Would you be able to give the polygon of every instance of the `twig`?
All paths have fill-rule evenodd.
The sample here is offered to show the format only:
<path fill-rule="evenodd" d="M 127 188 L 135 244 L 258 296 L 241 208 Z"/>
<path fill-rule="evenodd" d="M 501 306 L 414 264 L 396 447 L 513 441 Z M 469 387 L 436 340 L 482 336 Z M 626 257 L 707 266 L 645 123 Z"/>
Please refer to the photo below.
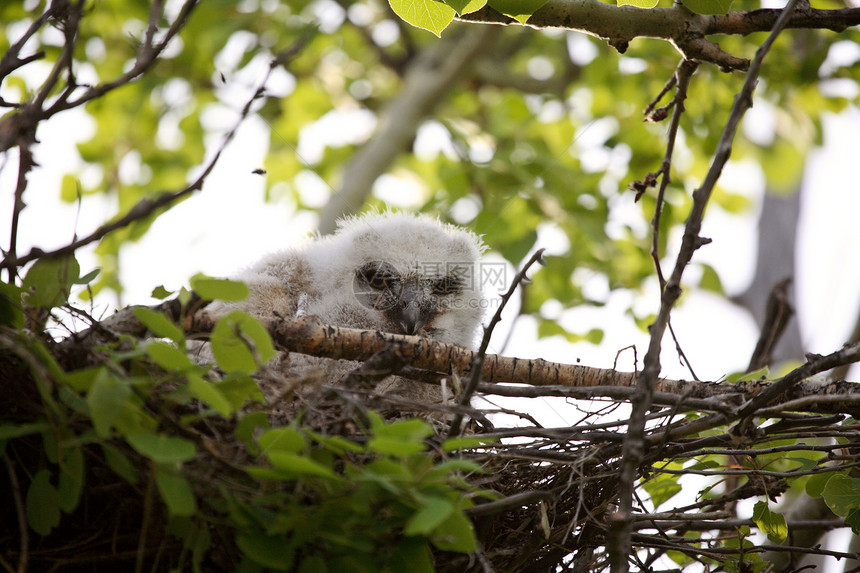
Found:
<path fill-rule="evenodd" d="M 45 53 L 40 51 L 23 58 L 19 57 L 20 52 L 23 47 L 49 19 L 55 15 L 62 5 L 60 2 L 50 4 L 50 5 L 39 17 L 35 19 L 21 37 L 13 44 L 9 48 L 0 59 L 0 81 L 17 69 L 37 59 L 43 58 Z M 18 107 L 13 104 L 12 107 Z"/>
<path fill-rule="evenodd" d="M 660 108 L 655 112 L 656 106 L 666 93 L 668 93 L 677 83 L 678 69 L 667 81 L 661 90 L 649 103 L 643 112 L 646 122 L 658 122 L 663 120 L 668 114 L 668 110 L 672 108 L 675 104 L 675 97 L 667 105 Z M 682 59 L 682 64 L 688 60 Z"/>
<path fill-rule="evenodd" d="M 739 417 L 751 416 L 758 409 L 767 405 L 781 395 L 787 392 L 796 384 L 814 375 L 842 365 L 860 361 L 860 343 L 854 343 L 826 356 L 808 354 L 806 364 L 792 371 L 788 374 L 751 399 L 739 409 Z"/>
<path fill-rule="evenodd" d="M 662 97 L 669 85 L 678 85 L 673 100 L 666 106 L 659 109 L 664 111 L 670 107 L 674 107 L 673 117 L 668 130 L 666 150 L 659 171 L 646 174 L 644 181 L 636 180 L 630 184 L 629 188 L 636 192 L 635 201 L 639 201 L 649 188 L 656 186 L 658 178 L 661 180 L 655 201 L 654 214 L 651 221 L 652 233 L 652 246 L 650 254 L 654 262 L 661 290 L 665 288 L 666 282 L 661 268 L 659 248 L 660 224 L 665 191 L 671 180 L 671 164 L 677 132 L 679 128 L 681 115 L 685 110 L 684 104 L 690 80 L 698 64 L 687 60 L 682 60 L 672 77 L 657 97 Z M 649 105 L 644 112 L 647 121 L 659 121 L 651 110 L 656 101 L 656 97 Z M 660 114 L 660 121 L 665 117 Z"/>
<path fill-rule="evenodd" d="M 705 210 L 713 190 L 725 164 L 730 156 L 733 138 L 743 115 L 752 104 L 752 96 L 759 74 L 763 59 L 792 14 L 797 0 L 789 0 L 768 37 L 757 51 L 744 84 L 733 105 L 710 167 L 702 186 L 693 193 L 693 205 L 686 225 L 681 247 L 673 272 L 662 293 L 660 310 L 656 321 L 652 324 L 649 348 L 645 357 L 643 370 L 637 384 L 640 391 L 632 410 L 627 438 L 624 443 L 620 475 L 618 511 L 611 516 L 610 539 L 607 549 L 610 555 L 612 573 L 627 572 L 627 560 L 631 550 L 632 499 L 637 469 L 643 456 L 644 436 L 644 416 L 651 405 L 653 392 L 660 370 L 660 358 L 661 344 L 672 308 L 681 294 L 681 278 L 695 251 L 709 241 L 699 235 Z"/>
<path fill-rule="evenodd" d="M 477 353 L 474 357 L 470 369 L 471 373 L 469 381 L 457 402 L 462 406 L 468 405 L 480 382 L 482 366 L 493 330 L 500 321 L 502 312 L 520 283 L 527 279 L 527 273 L 531 266 L 537 262 L 544 264 L 542 257 L 545 249 L 538 249 L 525 264 L 522 269 L 514 278 L 507 292 L 502 296 L 501 301 L 489 324 L 485 327 L 481 344 Z M 458 414 L 454 417 L 449 428 L 448 437 L 458 436 L 461 430 L 462 416 Z"/>
<path fill-rule="evenodd" d="M 146 553 L 147 543 L 147 536 L 150 523 L 152 516 L 154 492 L 155 488 L 155 472 L 157 471 L 155 461 L 149 464 L 148 478 L 144 495 L 144 502 L 142 520 L 138 540 L 134 573 L 141 573 L 143 570 L 143 561 Z"/>
<path fill-rule="evenodd" d="M 17 573 L 26 573 L 29 559 L 29 531 L 26 516 L 25 506 L 22 498 L 20 484 L 12 461 L 7 447 L 7 452 L 3 457 L 7 469 L 7 473 L 10 481 L 10 488 L 15 505 L 20 536 L 20 553 L 17 568 Z"/>
<path fill-rule="evenodd" d="M 72 70 L 73 55 L 77 40 L 78 27 L 83 13 L 84 1 L 80 0 L 73 5 L 66 2 L 59 4 L 64 8 L 63 31 L 65 41 L 59 57 L 52 69 L 48 77 L 42 85 L 29 107 L 40 110 L 48 97 L 55 89 L 63 70 L 68 70 L 68 78 L 74 78 Z M 76 87 L 72 80 L 65 88 L 59 96 L 58 101 L 64 101 Z"/>
<path fill-rule="evenodd" d="M 153 64 L 161 53 L 184 26 L 199 0 L 186 0 L 175 19 L 158 44 L 152 45 L 155 30 L 151 24 L 147 27 L 144 38 L 133 66 L 126 72 L 112 81 L 88 89 L 78 98 L 70 99 L 77 87 L 72 69 L 74 45 L 76 41 L 77 28 L 82 14 L 84 2 L 80 0 L 66 18 L 66 43 L 56 64 L 32 102 L 11 106 L 18 108 L 18 112 L 7 116 L 0 121 L 0 153 L 14 146 L 20 137 L 30 131 L 34 131 L 37 124 L 59 112 L 79 106 L 103 95 L 134 80 L 145 73 Z M 0 79 L 15 69 L 44 56 L 40 53 L 24 59 L 17 59 L 17 54 L 24 42 L 35 34 L 50 18 L 58 16 L 60 10 L 69 9 L 69 3 L 55 1 L 42 16 L 33 23 L 19 40 L 0 61 Z M 68 82 L 49 108 L 43 110 L 42 106 L 53 91 L 63 69 L 68 70 Z M 160 18 L 161 2 L 155 2 L 151 8 L 150 23 Z"/>
<path fill-rule="evenodd" d="M 465 510 L 466 514 L 471 516 L 493 514 L 527 505 L 541 501 L 553 501 L 555 497 L 554 492 L 536 490 L 508 496 L 502 499 L 490 502 L 478 504 Z"/>
<path fill-rule="evenodd" d="M 787 278 L 780 281 L 772 287 L 766 305 L 765 314 L 761 329 L 760 336 L 747 367 L 747 372 L 753 372 L 771 364 L 773 352 L 783 333 L 790 319 L 795 313 L 789 299 L 788 290 L 792 278 Z"/>
<path fill-rule="evenodd" d="M 22 137 L 18 140 L 19 152 L 18 172 L 13 205 L 9 247 L 8 256 L 14 257 L 17 249 L 18 228 L 20 219 L 20 214 L 26 206 L 23 199 L 27 184 L 27 175 L 31 169 L 35 166 L 31 146 L 35 141 L 35 130 L 28 133 L 26 139 Z M 15 268 L 7 268 L 8 278 L 9 284 L 13 283 L 17 273 Z"/>
<path fill-rule="evenodd" d="M 160 209 L 171 206 L 179 200 L 195 191 L 199 191 L 219 160 L 221 155 L 251 112 L 252 106 L 257 99 L 264 97 L 265 86 L 274 68 L 272 64 L 253 94 L 245 104 L 236 123 L 223 137 L 221 144 L 200 174 L 190 185 L 178 191 L 161 194 L 154 198 L 144 197 L 125 214 L 112 222 L 104 224 L 88 235 L 52 251 L 44 251 L 34 247 L 28 254 L 17 258 L 12 251 L 0 263 L 0 268 L 13 269 L 36 259 L 58 257 L 70 254 L 86 245 L 102 239 L 105 236 L 134 222 L 148 217 Z"/>
<path fill-rule="evenodd" d="M 660 182 L 655 203 L 654 214 L 651 221 L 652 233 L 652 244 L 651 253 L 661 290 L 665 289 L 666 283 L 661 267 L 659 247 L 660 225 L 665 192 L 671 180 L 671 165 L 681 117 L 685 110 L 684 102 L 686 99 L 690 81 L 699 64 L 695 61 L 683 59 L 673 75 L 661 92 L 649 105 L 644 112 L 648 121 L 655 121 L 661 114 L 652 111 L 655 103 L 672 85 L 677 86 L 672 101 L 666 106 L 656 111 L 665 113 L 668 108 L 674 108 L 667 136 L 666 151 L 659 171 L 655 174 L 649 173 L 645 179 L 645 183 L 635 182 L 631 185 L 637 192 L 637 200 L 648 186 L 653 185 L 659 176 Z M 694 380 L 699 380 L 683 350 L 670 322 L 668 327 L 680 359 L 690 372 Z"/>
<path fill-rule="evenodd" d="M 152 65 L 172 40 L 184 27 L 192 12 L 200 2 L 200 0 L 186 0 L 172 24 L 164 33 L 157 44 L 153 44 L 154 34 L 154 29 L 148 26 L 142 43 L 138 50 L 138 56 L 133 66 L 121 76 L 110 82 L 93 87 L 89 89 L 77 99 L 65 102 L 59 102 L 50 108 L 49 112 L 54 113 L 79 106 L 91 100 L 95 99 L 116 88 L 126 84 L 144 74 Z M 155 2 L 152 7 L 150 20 L 152 20 L 152 13 L 159 9 L 160 2 Z"/>

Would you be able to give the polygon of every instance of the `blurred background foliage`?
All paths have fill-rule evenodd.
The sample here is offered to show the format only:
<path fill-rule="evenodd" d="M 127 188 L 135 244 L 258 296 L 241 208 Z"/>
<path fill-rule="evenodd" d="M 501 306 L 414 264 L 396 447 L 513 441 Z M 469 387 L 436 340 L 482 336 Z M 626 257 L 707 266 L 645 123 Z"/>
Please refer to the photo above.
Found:
<path fill-rule="evenodd" d="M 564 307 L 604 304 L 607 294 L 586 296 L 582 283 L 599 275 L 609 288 L 639 291 L 653 276 L 649 224 L 655 205 L 653 189 L 636 203 L 628 184 L 658 170 L 665 150 L 667 123 L 645 124 L 642 111 L 670 79 L 681 57 L 666 41 L 637 38 L 622 56 L 603 42 L 580 33 L 509 26 L 492 29 L 488 43 L 437 102 L 409 148 L 403 149 L 368 195 L 365 203 L 381 207 L 387 202 L 438 215 L 482 233 L 491 249 L 516 267 L 531 250 L 540 232 L 551 230 L 559 246 L 526 290 L 522 310 L 538 317 L 540 333 L 599 339 L 599 332 L 566 332 L 541 312 L 545 302 L 556 299 Z M 148 74 L 85 106 L 94 127 L 91 138 L 77 147 L 85 167 L 66 176 L 61 189 L 30 190 L 30 202 L 42 194 L 60 194 L 68 203 L 93 194 L 110 198 L 119 217 L 143 198 L 183 187 L 190 180 L 230 122 L 272 58 L 290 50 L 288 65 L 277 68 L 254 110 L 270 129 L 265 164 L 268 201 L 289 203 L 295 211 L 318 211 L 341 186 L 345 165 L 385 118 L 385 107 L 402 93 L 406 73 L 438 40 L 428 32 L 407 26 L 382 1 L 215 0 L 201 3 L 178 38 Z M 835 42 L 859 43 L 857 28 L 839 34 L 818 30 L 793 30 L 781 36 L 767 60 L 755 104 L 773 109 L 773 132 L 753 138 L 739 134 L 732 159 L 750 159 L 760 165 L 769 190 L 796 190 L 807 151 L 821 141 L 821 113 L 843 110 L 850 90 L 830 89 L 839 82 L 858 82 L 860 66 L 822 66 Z M 701 64 L 691 83 L 661 225 L 661 256 L 665 255 L 670 230 L 683 222 L 693 190 L 705 173 L 733 99 L 745 77 Z M 112 80 L 130 65 L 149 17 L 150 2 L 142 0 L 99 0 L 88 3 L 75 53 L 77 82 L 91 85 Z M 57 25 L 43 29 L 30 51 L 45 50 L 45 59 L 10 76 L 3 85 L 5 101 L 21 101 L 41 85 L 63 42 Z M 122 291 L 119 274 L 121 246 L 145 235 L 153 217 L 107 236 L 97 247 L 102 272 L 92 291 Z M 41 10 L 42 2 L 2 2 L 0 10 L 0 53 L 4 53 Z M 710 208 L 736 214 L 750 208 L 749 198 L 731 189 L 719 188 Z M 718 38 L 722 48 L 737 56 L 752 57 L 763 35 Z M 476 26 L 455 22 L 443 33 L 443 40 L 474 32 Z M 720 281 L 713 269 L 705 268 L 701 286 L 720 292 Z M 167 1 L 165 26 L 181 3 Z M 752 0 L 734 3 L 733 10 L 761 7 Z M 820 7 L 840 7 L 840 2 L 822 2 Z"/>

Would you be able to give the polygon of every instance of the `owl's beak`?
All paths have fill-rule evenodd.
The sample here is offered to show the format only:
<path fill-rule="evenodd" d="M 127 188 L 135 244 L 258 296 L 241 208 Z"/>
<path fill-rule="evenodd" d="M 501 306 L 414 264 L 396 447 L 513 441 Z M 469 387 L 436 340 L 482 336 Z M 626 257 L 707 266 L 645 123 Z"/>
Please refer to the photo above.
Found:
<path fill-rule="evenodd" d="M 405 283 L 400 294 L 400 298 L 398 308 L 396 312 L 396 321 L 402 330 L 404 334 L 413 335 L 418 334 L 427 322 L 429 318 L 429 312 L 424 307 L 428 306 L 420 304 L 424 294 L 419 285 L 409 283 Z"/>

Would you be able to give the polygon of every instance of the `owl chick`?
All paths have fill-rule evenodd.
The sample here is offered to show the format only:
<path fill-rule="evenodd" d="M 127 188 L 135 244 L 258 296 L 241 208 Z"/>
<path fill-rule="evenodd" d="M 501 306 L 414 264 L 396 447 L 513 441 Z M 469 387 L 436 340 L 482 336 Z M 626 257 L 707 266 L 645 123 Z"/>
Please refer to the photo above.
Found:
<path fill-rule="evenodd" d="M 297 247 L 267 256 L 236 277 L 250 288 L 250 297 L 237 303 L 213 302 L 204 310 L 213 320 L 233 310 L 242 310 L 260 318 L 293 317 L 300 313 L 316 315 L 322 322 L 331 325 L 427 337 L 442 342 L 467 347 L 474 347 L 485 305 L 479 282 L 479 260 L 484 247 L 479 237 L 469 231 L 425 216 L 385 211 L 342 219 L 333 235 L 313 239 Z M 325 377 L 331 383 L 357 363 L 338 360 L 341 366 Z M 403 395 L 403 380 L 377 386 L 377 391 L 393 391 Z M 431 400 L 435 398 L 422 391 L 405 394 Z M 317 365 L 336 361 L 320 358 Z"/>

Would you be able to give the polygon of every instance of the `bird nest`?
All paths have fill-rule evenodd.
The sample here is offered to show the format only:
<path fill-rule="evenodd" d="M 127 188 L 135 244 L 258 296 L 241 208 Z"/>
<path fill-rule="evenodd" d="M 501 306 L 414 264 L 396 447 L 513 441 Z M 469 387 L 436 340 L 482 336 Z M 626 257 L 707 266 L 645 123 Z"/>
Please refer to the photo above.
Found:
<path fill-rule="evenodd" d="M 198 400 L 177 400 L 178 385 L 167 382 L 142 397 L 142 410 L 159 425 L 198 445 L 196 454 L 181 464 L 181 475 L 190 483 L 210 535 L 220 541 L 209 545 L 201 566 L 207 571 L 232 571 L 243 558 L 221 510 L 226 491 L 231 498 L 249 502 L 251 497 L 276 494 L 277 488 L 293 489 L 297 483 L 289 480 L 259 488 L 249 482 L 246 468 L 259 465 L 260 451 L 254 451 L 237 427 L 249 416 L 263 413 L 272 427 L 293 427 L 306 436 L 340 437 L 362 445 L 370 438 L 368 417 L 377 414 L 389 424 L 416 415 L 431 429 L 423 455 L 436 459 L 469 459 L 482 469 L 464 476 L 473 492 L 482 492 L 465 512 L 473 523 L 481 555 L 435 549 L 434 564 L 438 571 L 495 570 L 546 570 L 585 543 L 598 545 L 607 504 L 614 496 L 615 451 L 606 444 L 579 445 L 559 435 L 523 435 L 527 440 L 516 444 L 506 439 L 517 431 L 494 432 L 484 412 L 450 405 L 427 405 L 401 396 L 376 394 L 370 382 L 357 375 L 349 387 L 326 387 L 311 375 L 293 381 L 296 391 L 283 392 L 282 377 L 260 379 L 267 401 L 250 403 L 233 417 L 216 416 Z M 62 427 L 21 436 L 7 443 L 7 471 L 0 481 L 9 499 L 0 506 L 0 546 L 8 564 L 24 559 L 35 570 L 74 571 L 105 571 L 136 564 L 151 569 L 193 561 L 193 541 L 186 537 L 188 524 L 172 515 L 159 503 L 152 459 L 122 439 L 80 441 L 87 467 L 79 506 L 58 521 L 46 536 L 34 535 L 20 517 L 28 492 L 26 477 L 45 465 L 45 436 L 55 430 L 65 436 L 92 436 L 92 423 L 86 416 L 70 413 Z M 39 423 L 46 418 L 45 397 L 24 361 L 5 351 L 0 365 L 6 397 L 0 405 L 0 417 L 8 427 Z M 466 435 L 486 437 L 486 444 L 447 454 L 440 448 L 450 431 L 450 420 L 457 414 L 472 414 L 475 421 L 465 428 Z M 343 460 L 332 467 L 369 464 L 374 456 L 365 451 L 343 452 Z M 130 462 L 126 475 L 118 474 L 108 452 L 119 453 Z M 67 392 L 61 382 L 51 380 L 55 397 Z M 310 491 L 300 499 L 309 506 L 315 503 L 316 493 Z M 139 476 L 130 482 L 128 474 Z"/>
<path fill-rule="evenodd" d="M 430 525 L 415 530 L 432 540 L 432 566 L 439 571 L 601 571 L 609 568 L 632 393 L 625 386 L 583 388 L 479 383 L 474 400 L 460 402 L 470 377 L 415 368 L 419 360 L 389 335 L 388 344 L 351 363 L 336 384 L 326 383 L 331 374 L 310 370 L 297 377 L 264 366 L 253 379 L 224 377 L 211 383 L 243 403 L 226 416 L 193 389 L 199 370 L 173 371 L 142 342 L 145 332 L 135 326 L 119 337 L 95 328 L 89 334 L 50 344 L 7 331 L 0 332 L 0 420 L 7 472 L 0 474 L 0 487 L 8 496 L 0 506 L 0 552 L 8 569 L 29 565 L 35 570 L 86 571 L 199 567 L 207 571 L 233 571 L 252 554 L 265 566 L 267 552 L 288 550 L 254 545 L 259 539 L 236 531 L 265 527 L 266 538 L 296 539 L 297 531 L 311 539 L 269 567 L 275 571 L 316 552 L 328 556 L 332 544 L 360 554 L 391 552 L 391 563 L 402 557 L 389 547 L 421 535 L 406 536 L 417 509 L 402 500 L 446 499 L 468 519 L 472 545 L 434 537 Z M 819 386 L 817 401 L 756 408 L 746 424 L 730 425 L 748 388 L 739 382 L 713 399 L 691 389 L 673 397 L 657 392 L 644 424 L 641 460 L 636 472 L 638 502 L 630 522 L 633 564 L 643 570 L 671 569 L 694 561 L 709 566 L 752 563 L 762 550 L 822 553 L 825 549 L 761 543 L 755 549 L 725 542 L 752 526 L 771 533 L 765 523 L 736 515 L 739 500 L 776 500 L 798 479 L 844 474 L 860 463 L 860 429 L 852 417 L 856 385 Z M 124 409 L 107 430 L 99 425 L 95 385 L 128 384 Z M 534 417 L 534 398 L 550 401 L 574 424 L 546 428 Z M 670 512 L 658 512 L 657 507 L 682 489 L 679 475 L 698 475 L 703 482 Z M 845 527 L 843 516 L 788 524 L 794 532 Z M 136 419 L 159 436 L 160 443 L 139 443 L 123 416 Z M 339 527 L 370 540 L 369 546 L 315 528 Z M 80 464 L 80 492 L 62 480 Z M 452 393 L 433 403 L 416 397 L 436 395 L 443 382 Z M 384 472 L 409 472 L 409 487 Z M 359 504 L 373 480 L 376 499 Z M 282 458 L 265 457 L 269 446 L 282 448 Z M 366 512 L 360 526 L 348 524 L 356 512 Z M 521 396 L 520 400 L 497 405 L 498 396 Z M 193 448 L 184 456 L 174 440 Z M 53 504 L 56 515 L 45 515 L 44 506 Z M 402 377 L 392 392 L 390 376 Z M 276 340 L 284 331 L 269 328 Z M 350 480 L 352 491 L 337 485 Z M 284 439 L 280 447 L 267 437 Z M 304 519 L 307 526 L 286 525 Z"/>

